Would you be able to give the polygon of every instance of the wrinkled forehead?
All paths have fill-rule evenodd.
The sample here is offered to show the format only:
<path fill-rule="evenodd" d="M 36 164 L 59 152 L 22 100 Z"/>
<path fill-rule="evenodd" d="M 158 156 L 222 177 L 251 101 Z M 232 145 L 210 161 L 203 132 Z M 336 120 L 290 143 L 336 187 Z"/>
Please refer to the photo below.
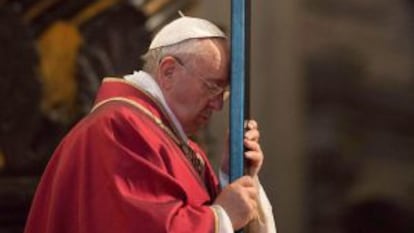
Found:
<path fill-rule="evenodd" d="M 215 39 L 209 39 L 201 40 L 199 46 L 199 51 L 194 57 L 194 62 L 199 63 L 207 63 L 209 69 L 215 69 L 213 70 L 222 69 L 228 69 L 229 62 L 230 58 L 229 53 L 229 48 L 227 40 L 214 38 Z"/>
<path fill-rule="evenodd" d="M 225 40 L 208 40 L 204 45 L 205 51 L 200 54 L 204 54 L 199 58 L 200 60 L 198 66 L 198 71 L 204 73 L 206 78 L 210 81 L 213 81 L 219 85 L 224 86 L 228 84 L 229 80 L 229 63 L 230 58 L 228 45 Z"/>

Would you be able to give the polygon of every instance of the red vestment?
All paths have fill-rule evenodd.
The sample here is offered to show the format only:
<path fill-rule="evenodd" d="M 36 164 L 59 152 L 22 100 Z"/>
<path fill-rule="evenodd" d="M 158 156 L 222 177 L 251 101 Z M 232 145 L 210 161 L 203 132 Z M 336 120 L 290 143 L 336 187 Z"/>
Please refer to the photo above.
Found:
<path fill-rule="evenodd" d="M 176 232 L 212 233 L 217 231 L 217 219 L 210 207 L 218 191 L 218 181 L 204 153 L 194 142 L 190 142 L 190 147 L 204 159 L 205 167 L 202 177 L 198 174 L 181 149 L 174 128 L 158 103 L 143 91 L 121 79 L 105 79 L 99 91 L 94 110 L 73 128 L 57 148 L 47 166 L 36 192 L 26 226 L 25 233 L 129 233 L 137 232 L 148 233 Z"/>

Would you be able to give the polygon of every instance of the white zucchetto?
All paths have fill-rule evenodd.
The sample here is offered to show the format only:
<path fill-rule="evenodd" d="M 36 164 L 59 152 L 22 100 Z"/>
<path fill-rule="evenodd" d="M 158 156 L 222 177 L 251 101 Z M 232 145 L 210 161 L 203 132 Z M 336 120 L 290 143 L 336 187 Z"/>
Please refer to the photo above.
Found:
<path fill-rule="evenodd" d="M 207 20 L 199 18 L 184 16 L 176 19 L 166 25 L 156 34 L 149 47 L 150 50 L 161 47 L 172 45 L 189 39 L 204 38 L 226 38 L 226 35 L 215 25 Z"/>

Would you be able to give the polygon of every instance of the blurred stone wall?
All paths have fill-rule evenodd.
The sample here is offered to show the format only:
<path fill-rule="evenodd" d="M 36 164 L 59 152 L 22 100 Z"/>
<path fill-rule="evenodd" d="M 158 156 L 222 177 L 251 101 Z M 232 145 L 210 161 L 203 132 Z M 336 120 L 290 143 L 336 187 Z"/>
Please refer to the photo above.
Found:
<path fill-rule="evenodd" d="M 365 231 L 384 232 L 412 232 L 414 158 L 414 125 L 412 120 L 414 115 L 414 94 L 413 12 L 407 0 L 396 1 L 352 1 L 311 0 L 303 2 L 303 10 L 301 29 L 303 35 L 300 45 L 303 56 L 305 82 L 307 87 L 306 134 L 307 159 L 306 200 L 309 232 L 361 232 Z"/>
<path fill-rule="evenodd" d="M 253 117 L 260 121 L 263 147 L 266 154 L 265 164 L 261 177 L 273 206 L 279 231 L 292 233 L 357 232 L 412 232 L 414 159 L 413 91 L 414 71 L 414 5 L 412 0 L 385 1 L 363 0 L 307 0 L 287 1 L 252 1 L 252 71 L 251 92 Z M 230 16 L 230 1 L 216 1 L 202 1 L 200 14 L 229 26 Z M 222 118 L 228 114 L 228 109 L 211 125 L 210 132 L 219 132 L 215 137 L 220 148 L 224 125 Z"/>

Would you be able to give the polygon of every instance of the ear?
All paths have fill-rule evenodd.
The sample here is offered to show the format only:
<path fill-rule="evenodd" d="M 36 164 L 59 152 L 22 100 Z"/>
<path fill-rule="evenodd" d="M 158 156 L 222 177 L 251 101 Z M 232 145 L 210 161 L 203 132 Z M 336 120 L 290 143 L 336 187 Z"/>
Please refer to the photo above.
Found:
<path fill-rule="evenodd" d="M 173 85 L 176 80 L 174 78 L 174 73 L 176 70 L 176 64 L 174 58 L 170 57 L 166 56 L 168 57 L 165 57 L 160 61 L 158 73 L 159 81 L 159 83 L 162 89 L 167 90 L 171 89 Z"/>

